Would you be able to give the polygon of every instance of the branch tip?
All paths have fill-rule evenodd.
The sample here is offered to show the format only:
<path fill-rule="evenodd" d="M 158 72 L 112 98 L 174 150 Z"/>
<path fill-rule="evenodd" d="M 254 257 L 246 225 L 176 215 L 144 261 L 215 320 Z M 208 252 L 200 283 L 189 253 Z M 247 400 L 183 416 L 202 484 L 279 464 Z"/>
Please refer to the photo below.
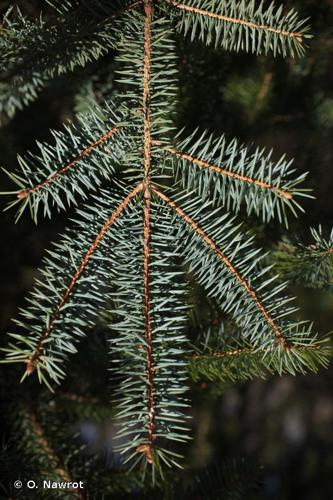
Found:
<path fill-rule="evenodd" d="M 17 195 L 17 198 L 20 199 L 24 199 L 28 197 L 29 195 L 29 190 L 22 190 L 24 191 L 20 191 Z"/>
<path fill-rule="evenodd" d="M 145 455 L 146 459 L 149 464 L 153 464 L 154 463 L 153 456 L 153 448 L 151 444 L 142 444 L 137 447 L 136 451 Z"/>
<path fill-rule="evenodd" d="M 288 200 L 292 200 L 293 198 L 293 194 L 290 192 L 282 190 L 278 188 L 274 189 L 274 188 L 271 189 L 274 191 L 276 191 L 276 193 Z"/>
<path fill-rule="evenodd" d="M 26 364 L 27 364 L 26 371 L 27 375 L 29 376 L 34 372 L 36 368 L 33 360 L 31 359 L 29 359 Z"/>
<path fill-rule="evenodd" d="M 282 346 L 283 350 L 288 353 L 292 351 L 292 345 L 285 337 L 281 337 L 280 341 Z"/>

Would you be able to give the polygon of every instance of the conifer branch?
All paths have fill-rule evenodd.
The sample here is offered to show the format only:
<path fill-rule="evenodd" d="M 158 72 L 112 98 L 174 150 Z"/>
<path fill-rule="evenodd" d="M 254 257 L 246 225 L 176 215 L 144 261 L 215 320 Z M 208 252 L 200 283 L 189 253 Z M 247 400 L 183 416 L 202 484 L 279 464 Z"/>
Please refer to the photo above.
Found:
<path fill-rule="evenodd" d="M 101 229 L 83 258 L 69 285 L 52 315 L 47 328 L 41 336 L 33 353 L 27 363 L 26 373 L 29 375 L 35 370 L 35 363 L 43 354 L 44 349 L 42 344 L 47 340 L 55 326 L 55 323 L 63 307 L 66 303 L 80 277 L 88 263 L 88 262 L 109 229 L 113 225 L 132 199 L 136 197 L 142 190 L 142 184 L 139 184 L 129 193 L 117 207 Z"/>
<path fill-rule="evenodd" d="M 272 260 L 281 278 L 288 279 L 310 288 L 331 288 L 333 283 L 333 228 L 327 238 L 324 237 L 322 226 L 317 229 L 311 227 L 312 243 L 309 245 L 300 244 L 294 245 L 288 242 L 280 242 L 272 253 Z"/>
<path fill-rule="evenodd" d="M 303 42 L 304 34 L 300 32 L 291 32 L 287 31 L 267 25 L 264 25 L 249 21 L 239 18 L 235 18 L 222 15 L 215 12 L 210 11 L 189 5 L 184 4 L 175 0 L 164 0 L 168 3 L 179 9 L 183 10 L 206 17 L 208 17 L 219 21 L 223 21 L 234 24 L 244 26 L 248 28 L 268 32 L 290 38 L 295 38 L 299 42 Z"/>
<path fill-rule="evenodd" d="M 18 204 L 17 220 L 28 205 L 36 223 L 39 211 L 43 209 L 44 215 L 51 218 L 53 206 L 59 211 L 65 209 L 67 205 L 77 204 L 77 197 L 86 198 L 89 191 L 94 191 L 106 179 L 110 179 L 119 165 L 124 155 L 125 125 L 128 111 L 120 106 L 118 102 L 112 102 L 112 107 L 118 111 L 113 111 L 109 104 L 102 106 L 91 108 L 89 114 L 79 114 L 76 119 L 59 131 L 51 131 L 53 141 L 45 143 L 37 142 L 38 153 L 29 152 L 22 156 L 18 155 L 17 159 L 20 168 L 14 172 L 5 172 L 19 189 L 11 192 L 17 196 L 8 206 L 9 208 Z M 112 141 L 111 146 L 106 145 L 108 140 Z M 65 165 L 58 169 L 57 165 Z"/>
<path fill-rule="evenodd" d="M 272 162 L 272 153 L 250 148 L 206 132 L 196 138 L 196 132 L 183 140 L 176 135 L 172 116 L 177 95 L 175 42 L 171 34 L 175 30 L 229 50 L 288 55 L 301 54 L 307 29 L 294 10 L 284 14 L 283 8 L 253 0 L 183 0 L 115 0 L 111 2 L 66 0 L 65 4 L 56 0 L 58 15 L 48 24 L 22 20 L 12 26 L 13 45 L 7 38 L 0 47 L 9 47 L 8 57 L 0 55 L 0 67 L 17 83 L 11 104 L 2 99 L 9 114 L 35 97 L 51 78 L 97 59 L 110 49 L 117 48 L 115 102 L 109 101 L 109 85 L 104 105 L 91 109 L 62 131 L 53 132 L 54 144 L 38 144 L 39 153 L 17 158 L 22 171 L 9 175 L 18 187 L 12 205 L 21 203 L 20 214 L 28 204 L 35 220 L 40 206 L 50 218 L 53 206 L 60 210 L 77 203 L 77 196 L 88 201 L 77 213 L 78 217 L 45 259 L 41 276 L 15 323 L 25 331 L 11 333 L 4 363 L 24 363 L 25 371 L 22 380 L 36 370 L 39 381 L 50 387 L 49 379 L 58 383 L 66 376 L 63 365 L 68 355 L 77 352 L 76 343 L 95 323 L 103 309 L 113 333 L 110 342 L 114 376 L 120 383 L 114 387 L 117 449 L 131 466 L 151 471 L 153 482 L 164 464 L 179 466 L 177 449 L 160 447 L 164 441 L 185 442 L 189 437 L 185 413 L 188 376 L 235 382 L 274 373 L 303 373 L 327 364 L 328 354 L 327 339 L 320 341 L 307 323 L 289 317 L 297 309 L 289 304 L 291 298 L 285 294 L 286 283 L 276 284 L 264 255 L 254 244 L 250 232 L 242 233 L 230 212 L 238 213 L 245 205 L 246 213 L 259 215 L 265 223 L 275 216 L 285 223 L 288 208 L 296 214 L 298 196 L 308 196 L 299 186 L 307 174 L 293 175 L 292 161 L 284 158 Z M 185 334 L 188 322 L 188 285 L 193 280 L 225 314 L 230 314 L 238 330 L 237 338 L 227 342 L 220 327 L 213 344 L 191 349 Z M 318 237 L 317 257 L 325 261 L 324 271 L 327 278 L 331 269 L 332 241 L 324 242 Z M 52 458 L 52 451 L 36 419 L 33 423 L 47 454 Z M 83 398 L 69 396 L 73 406 L 85 405 Z M 104 183 L 112 179 L 117 187 L 104 190 Z M 10 82 L 2 82 L 7 92 L 12 93 Z M 67 40 L 73 40 L 66 51 L 60 51 Z M 121 20 L 110 21 L 114 13 L 122 15 Z M 73 12 L 80 12 L 80 19 L 73 18 Z"/>
<path fill-rule="evenodd" d="M 236 173 L 229 170 L 224 169 L 216 165 L 207 162 L 182 152 L 172 147 L 166 147 L 167 151 L 202 168 L 206 168 L 210 170 L 219 174 L 224 175 L 237 180 L 243 182 L 254 185 L 262 189 L 270 190 L 276 193 L 283 198 L 287 200 L 291 200 L 293 198 L 293 194 L 274 185 L 263 181 Z"/>
<path fill-rule="evenodd" d="M 288 227 L 288 210 L 297 216 L 296 209 L 300 207 L 297 198 L 309 196 L 304 189 L 299 187 L 300 183 L 306 178 L 307 172 L 295 175 L 295 170 L 291 167 L 293 162 L 283 156 L 277 161 L 272 161 L 272 151 L 266 152 L 265 149 L 253 148 L 238 143 L 236 139 L 227 142 L 225 135 L 217 137 L 207 131 L 199 135 L 195 132 L 179 141 L 179 134 L 175 137 L 178 139 L 175 146 L 168 141 L 155 141 L 161 146 L 165 145 L 166 161 L 184 189 L 196 191 L 202 200 L 207 199 L 212 200 L 214 205 L 225 207 L 228 211 L 239 212 L 241 207 L 245 207 L 247 214 L 254 214 L 262 219 L 265 223 L 276 217 Z"/>
<path fill-rule="evenodd" d="M 265 378 L 268 374 L 272 374 L 276 373 L 276 367 L 274 367 L 274 359 L 276 352 L 273 346 L 264 348 L 257 348 L 249 344 L 244 347 L 235 348 L 233 344 L 227 343 L 218 336 L 216 340 L 218 344 L 223 344 L 217 346 L 203 345 L 202 348 L 194 347 L 195 351 L 193 355 L 189 357 L 189 370 L 191 378 L 196 382 L 205 379 L 212 381 L 219 381 L 228 383 L 243 382 L 256 378 Z M 296 342 L 292 346 L 293 355 L 302 357 L 308 361 L 306 362 L 310 365 L 314 359 L 325 358 L 329 351 L 329 347 L 322 342 L 306 345 Z M 235 342 L 240 345 L 239 339 Z M 315 365 L 313 365 L 314 372 L 316 370 Z"/>
<path fill-rule="evenodd" d="M 55 464 L 56 467 L 53 472 L 59 476 L 64 483 L 69 483 L 73 482 L 70 476 L 68 471 L 64 465 L 60 464 L 59 458 L 49 442 L 46 436 L 43 428 L 39 421 L 35 412 L 31 411 L 29 415 L 29 422 L 33 433 L 39 444 L 48 458 L 51 464 Z M 82 500 L 85 498 L 82 493 L 78 490 L 73 488 L 69 488 L 69 490 L 74 497 L 80 500 Z"/>
<path fill-rule="evenodd" d="M 180 207 L 170 198 L 155 187 L 155 186 L 151 188 L 155 194 L 177 212 L 184 221 L 189 225 L 223 262 L 252 299 L 273 331 L 281 346 L 284 351 L 290 351 L 291 347 L 289 343 L 283 335 L 275 322 L 245 278 L 241 275 L 228 258 L 216 245 L 206 232 Z"/>
<path fill-rule="evenodd" d="M 120 38 L 117 23 L 119 17 L 136 8 L 142 1 L 125 2 L 124 6 L 117 2 L 109 2 L 101 8 L 99 0 L 90 0 L 90 2 L 79 3 L 75 1 L 59 2 L 54 7 L 57 14 L 46 20 L 41 16 L 38 21 L 33 22 L 18 11 L 17 15 L 12 21 L 9 16 L 5 16 L 4 32 L 0 38 L 0 112 L 10 117 L 14 115 L 17 109 L 21 109 L 37 98 L 41 90 L 47 86 L 53 78 L 71 72 L 78 67 L 84 67 L 89 63 L 98 59 L 119 45 Z"/>
<path fill-rule="evenodd" d="M 199 38 L 207 44 L 213 43 L 215 47 L 220 46 L 227 50 L 233 50 L 237 51 L 243 50 L 257 54 L 273 52 L 274 56 L 278 54 L 285 56 L 303 55 L 304 51 L 304 39 L 308 37 L 305 21 L 299 19 L 296 12 L 292 10 L 284 14 L 282 6 L 276 6 L 274 1 L 264 6 L 263 2 L 257 2 L 257 0 L 226 0 L 222 2 L 218 0 L 188 0 L 184 3 L 173 0 L 164 0 L 165 5 L 169 5 L 170 15 L 179 21 L 177 29 L 186 35 L 190 34 L 192 40 Z"/>
<path fill-rule="evenodd" d="M 93 143 L 88 146 L 73 160 L 65 166 L 60 169 L 54 174 L 42 182 L 30 188 L 21 191 L 17 193 L 17 198 L 22 199 L 29 197 L 30 193 L 35 192 L 41 189 L 50 184 L 57 179 L 66 173 L 70 169 L 86 156 L 90 154 L 93 150 L 113 136 L 119 129 L 118 127 L 114 127 L 102 135 Z"/>

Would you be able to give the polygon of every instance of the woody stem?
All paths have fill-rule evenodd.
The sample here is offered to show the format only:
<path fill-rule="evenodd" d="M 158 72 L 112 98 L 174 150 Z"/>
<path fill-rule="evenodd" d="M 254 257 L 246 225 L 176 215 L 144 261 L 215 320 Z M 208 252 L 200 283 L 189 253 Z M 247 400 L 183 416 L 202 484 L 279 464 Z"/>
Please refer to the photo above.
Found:
<path fill-rule="evenodd" d="M 143 102 L 144 124 L 144 185 L 145 189 L 144 194 L 144 237 L 143 250 L 144 254 L 143 265 L 144 287 L 144 307 L 147 371 L 148 419 L 147 423 L 148 447 L 143 450 L 149 463 L 153 463 L 152 452 L 152 448 L 155 437 L 154 431 L 155 427 L 154 419 L 155 415 L 155 396 L 154 373 L 153 341 L 152 322 L 151 299 L 150 272 L 151 248 L 151 205 L 150 182 L 151 152 L 152 139 L 151 134 L 151 109 L 150 105 L 151 91 L 150 87 L 151 77 L 152 35 L 152 29 L 153 9 L 152 0 L 144 0 L 145 21 L 144 22 L 144 57 L 143 80 Z"/>

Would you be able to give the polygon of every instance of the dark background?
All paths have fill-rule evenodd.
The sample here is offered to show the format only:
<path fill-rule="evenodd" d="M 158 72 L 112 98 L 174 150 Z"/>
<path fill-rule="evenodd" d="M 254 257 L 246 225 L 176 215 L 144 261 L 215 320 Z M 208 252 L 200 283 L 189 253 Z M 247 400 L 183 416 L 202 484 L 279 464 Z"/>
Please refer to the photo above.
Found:
<path fill-rule="evenodd" d="M 333 220 L 333 179 L 332 175 L 333 143 L 333 0 L 284 1 L 288 8 L 294 7 L 301 11 L 303 16 L 311 18 L 312 37 L 305 57 L 296 61 L 224 53 L 199 44 L 179 41 L 180 92 L 178 123 L 192 129 L 198 126 L 239 138 L 245 142 L 274 148 L 276 159 L 284 153 L 295 158 L 295 167 L 300 171 L 309 171 L 306 186 L 313 189 L 316 200 L 304 200 L 305 213 L 291 221 L 289 233 L 273 222 L 264 231 L 265 243 L 272 244 L 285 235 L 307 242 L 309 238 L 309 227 L 321 223 L 325 232 L 331 228 Z M 195 437 L 190 454 L 193 466 L 202 467 L 216 458 L 242 456 L 264 465 L 264 498 L 318 500 L 333 499 L 333 403 L 332 392 L 333 366 L 314 375 L 275 377 L 228 389 L 223 396 L 212 398 L 204 386 L 195 398 Z M 65 217 L 62 213 L 50 221 L 42 220 L 37 228 L 27 214 L 15 226 L 12 212 L 4 212 L 0 218 L 1 245 L 0 250 L 0 298 L 1 308 L 0 329 L 3 334 L 11 327 L 10 318 L 14 317 L 32 283 L 46 247 L 64 227 Z M 59 127 L 63 120 L 72 116 L 74 101 L 72 84 L 63 78 L 57 85 L 43 92 L 38 100 L 0 129 L 0 164 L 10 171 L 16 166 L 16 153 L 35 148 L 34 139 L 49 139 L 48 129 Z M 297 295 L 302 317 L 313 320 L 318 331 L 324 333 L 332 330 L 333 296 L 329 290 L 308 290 L 299 286 L 293 290 Z M 36 14 L 44 1 L 20 1 L 20 5 L 29 13 Z M 1 173 L 1 190 L 8 187 L 7 177 Z M 11 2 L 0 1 L 0 9 L 6 8 Z M 8 199 L 3 198 L 1 203 L 4 208 Z"/>

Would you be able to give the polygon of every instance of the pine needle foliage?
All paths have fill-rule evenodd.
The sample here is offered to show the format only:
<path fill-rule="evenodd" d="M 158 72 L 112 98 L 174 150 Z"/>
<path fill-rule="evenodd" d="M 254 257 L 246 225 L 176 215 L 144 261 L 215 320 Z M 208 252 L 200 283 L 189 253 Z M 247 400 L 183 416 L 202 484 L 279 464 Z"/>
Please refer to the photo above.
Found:
<path fill-rule="evenodd" d="M 176 6 L 178 10 L 174 10 L 174 15 L 178 22 L 178 30 L 182 33 L 190 35 L 192 40 L 199 39 L 208 44 L 212 44 L 216 47 L 220 46 L 227 50 L 244 51 L 256 54 L 266 54 L 272 51 L 274 55 L 280 54 L 286 56 L 302 55 L 304 51 L 303 39 L 309 37 L 305 19 L 299 19 L 297 12 L 291 9 L 286 15 L 281 4 L 278 8 L 273 1 L 267 6 L 262 2 L 239 0 L 229 0 L 225 1 L 213 0 L 189 0 L 184 3 L 173 0 L 168 0 L 171 6 Z"/>
<path fill-rule="evenodd" d="M 313 228 L 309 229 L 313 240 L 306 245 L 300 243 L 294 244 L 287 242 L 281 242 L 278 246 L 272 253 L 272 258 L 275 261 L 277 270 L 282 277 L 303 285 L 309 288 L 325 288 L 332 291 L 333 281 L 333 228 L 327 238 L 323 233 L 323 229 L 320 225 L 317 229 Z"/>
<path fill-rule="evenodd" d="M 247 463 L 244 459 L 234 459 L 212 464 L 202 470 L 172 471 L 166 472 L 166 481 L 158 480 L 153 486 L 146 476 L 144 481 L 139 471 L 128 471 L 119 461 L 112 448 L 112 440 L 106 442 L 103 450 L 92 447 L 80 438 L 78 430 L 85 414 L 88 423 L 99 433 L 110 426 L 110 407 L 104 408 L 100 398 L 86 394 L 82 395 L 61 390 L 55 395 L 41 393 L 37 394 L 24 387 L 15 391 L 16 403 L 7 405 L 3 416 L 6 422 L 6 431 L 0 454 L 1 473 L 0 488 L 3 498 L 12 497 L 25 499 L 30 497 L 25 488 L 17 490 L 13 485 L 18 478 L 25 485 L 32 477 L 38 487 L 38 498 L 81 499 L 116 498 L 120 500 L 131 498 L 154 500 L 160 498 L 171 500 L 179 497 L 186 499 L 203 499 L 207 497 L 238 499 L 252 498 L 251 493 L 257 492 L 261 473 L 260 467 L 254 462 Z M 43 487 L 44 481 L 48 484 L 59 483 L 59 488 Z M 7 433 L 11 432 L 11 438 L 6 438 Z M 102 459 L 102 455 L 107 457 L 106 461 Z M 107 462 L 107 473 L 104 472 Z"/>
<path fill-rule="evenodd" d="M 195 381 L 201 381 L 203 380 L 222 383 L 221 389 L 226 388 L 232 384 L 240 383 L 257 378 L 265 378 L 271 374 L 278 373 L 282 374 L 284 370 L 282 362 L 278 365 L 276 361 L 276 354 L 268 349 L 256 349 L 251 343 L 247 343 L 245 339 L 239 340 L 239 338 L 226 338 L 224 323 L 222 322 L 218 327 L 210 328 L 204 332 L 203 341 L 193 346 L 193 353 L 189 358 L 189 369 L 191 378 Z M 319 350 L 319 345 L 315 345 L 311 348 L 307 348 L 301 344 L 294 348 L 299 359 L 302 359 L 307 368 L 310 366 L 313 371 L 317 371 L 318 365 L 318 358 L 322 357 L 322 362 L 325 363 L 325 353 L 315 351 Z M 295 364 L 295 370 L 290 373 L 297 374 L 297 368 Z M 304 367 L 304 374 L 306 370 Z"/>
<path fill-rule="evenodd" d="M 297 214 L 299 198 L 307 194 L 300 185 L 306 176 L 295 172 L 289 160 L 272 161 L 271 154 L 211 135 L 208 131 L 177 132 L 173 122 L 177 98 L 177 71 L 174 31 L 231 50 L 287 56 L 302 55 L 308 28 L 293 10 L 285 15 L 282 7 L 242 1 L 188 0 L 184 3 L 168 0 L 144 0 L 119 2 L 68 2 L 56 4 L 51 19 L 26 20 L 19 12 L 13 19 L 7 14 L 1 36 L 3 84 L 12 97 L 3 101 L 2 108 L 9 115 L 32 99 L 54 77 L 98 58 L 107 51 L 116 50 L 117 90 L 113 98 L 92 109 L 59 132 L 53 132 L 53 143 L 38 144 L 39 154 L 29 154 L 19 158 L 19 171 L 9 175 L 17 186 L 15 203 L 19 204 L 18 217 L 27 206 L 36 222 L 39 213 L 51 217 L 54 212 L 80 202 L 80 206 L 61 240 L 48 252 L 41 275 L 17 322 L 18 330 L 11 334 L 4 362 L 24 364 L 22 380 L 36 372 L 39 380 L 50 387 L 61 382 L 69 369 L 69 357 L 77 351 L 79 341 L 103 315 L 110 318 L 112 377 L 119 379 L 119 388 L 115 394 L 119 427 L 119 447 L 126 462 L 143 469 L 152 469 L 153 478 L 164 466 L 178 465 L 180 456 L 173 444 L 189 439 L 186 419 L 188 372 L 196 379 L 202 374 L 221 379 L 233 370 L 227 356 L 219 358 L 209 350 L 202 353 L 208 364 L 188 362 L 190 355 L 199 356 L 188 343 L 186 332 L 189 314 L 189 282 L 195 280 L 235 323 L 240 354 L 233 357 L 239 373 L 245 370 L 248 378 L 259 375 L 263 369 L 281 374 L 316 370 L 328 361 L 327 343 L 314 334 L 310 324 L 297 321 L 284 284 L 279 283 L 265 263 L 265 254 L 255 246 L 253 237 L 242 230 L 237 213 L 254 214 L 266 222 L 276 217 L 286 225 L 289 212 Z"/>
<path fill-rule="evenodd" d="M 90 498 L 129 498 L 133 492 L 144 491 L 146 487 L 138 472 L 130 473 L 114 461 L 109 460 L 107 474 L 103 475 L 98 473 L 105 465 L 99 453 L 89 451 L 87 446 L 78 435 L 78 422 L 82 417 L 81 407 L 86 406 L 92 422 L 97 421 L 92 415 L 98 415 L 98 419 L 103 419 L 100 402 L 91 397 L 68 393 L 58 393 L 57 398 L 44 395 L 35 398 L 34 403 L 28 397 L 33 395 L 21 392 L 17 396 L 18 404 L 8 406 L 5 416 L 8 429 L 15 438 L 5 442 L 4 450 L 0 452 L 0 462 L 3 459 L 0 489 L 16 498 L 25 499 L 31 497 L 24 486 L 21 490 L 8 491 L 18 474 L 17 470 L 19 466 L 19 478 L 24 485 L 33 477 L 38 487 L 38 498 L 56 498 L 68 500 Z M 44 480 L 48 484 L 57 483 L 61 485 L 57 488 L 43 487 Z M 83 482 L 78 484 L 77 477 Z M 108 416 L 104 412 L 104 419 Z"/>
<path fill-rule="evenodd" d="M 46 21 L 43 16 L 33 21 L 23 16 L 18 8 L 15 16 L 12 8 L 5 16 L 2 24 L 0 42 L 0 69 L 1 73 L 0 84 L 0 112 L 12 117 L 17 109 L 21 109 L 30 102 L 35 100 L 41 90 L 46 87 L 50 79 L 73 70 L 77 67 L 84 67 L 90 62 L 98 59 L 117 45 L 113 30 L 114 17 L 119 10 L 119 2 L 111 2 L 109 7 L 94 0 L 89 2 L 59 2 L 55 4 L 56 12 Z"/>

